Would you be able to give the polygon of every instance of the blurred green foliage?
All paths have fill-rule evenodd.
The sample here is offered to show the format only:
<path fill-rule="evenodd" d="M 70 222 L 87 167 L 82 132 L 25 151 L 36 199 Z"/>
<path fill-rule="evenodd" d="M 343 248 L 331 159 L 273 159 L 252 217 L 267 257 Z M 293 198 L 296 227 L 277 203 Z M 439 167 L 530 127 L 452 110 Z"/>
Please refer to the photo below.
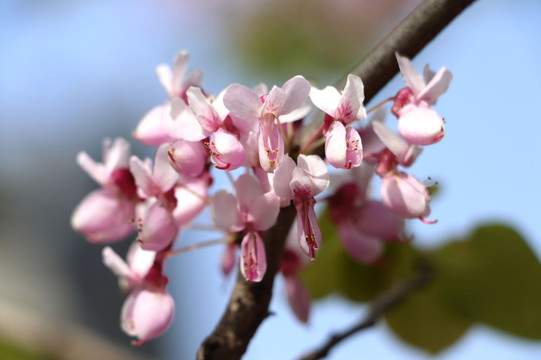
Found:
<path fill-rule="evenodd" d="M 325 212 L 319 220 L 324 240 L 316 261 L 302 270 L 301 277 L 313 299 L 319 299 L 331 294 L 337 294 L 359 303 L 370 302 L 395 284 L 413 277 L 421 259 L 429 262 L 431 270 L 430 281 L 425 287 L 409 294 L 399 305 L 385 314 L 385 320 L 396 335 L 409 344 L 435 354 L 456 342 L 474 323 L 482 323 L 514 335 L 541 341 L 541 264 L 520 234 L 511 228 L 498 224 L 489 224 L 480 226 L 464 239 L 450 240 L 442 247 L 428 251 L 422 251 L 409 244 L 388 243 L 383 257 L 372 265 L 360 264 L 350 258 L 340 244 L 337 229 Z"/>
<path fill-rule="evenodd" d="M 10 342 L 0 338 L 0 359 L 5 360 L 54 360 L 55 358 L 48 355 L 42 354 L 25 349 L 22 348 Z"/>

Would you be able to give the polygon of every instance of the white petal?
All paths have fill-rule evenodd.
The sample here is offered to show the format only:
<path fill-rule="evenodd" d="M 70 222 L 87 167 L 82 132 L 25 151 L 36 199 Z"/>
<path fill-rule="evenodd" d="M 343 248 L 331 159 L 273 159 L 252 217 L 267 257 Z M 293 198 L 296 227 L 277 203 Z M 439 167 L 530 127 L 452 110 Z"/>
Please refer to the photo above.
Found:
<path fill-rule="evenodd" d="M 325 163 L 319 156 L 315 155 L 309 155 L 307 156 L 302 154 L 298 156 L 297 162 L 298 166 L 307 174 L 314 185 L 314 189 L 312 189 L 313 196 L 314 196 L 322 192 L 328 187 L 329 183 L 329 175 Z"/>
<path fill-rule="evenodd" d="M 146 276 L 154 263 L 156 256 L 156 252 L 142 249 L 140 244 L 138 241 L 134 241 L 130 246 L 126 258 L 129 267 L 132 273 L 137 275 L 142 279 Z"/>
<path fill-rule="evenodd" d="M 162 144 L 157 150 L 155 156 L 153 174 L 153 181 L 160 189 L 162 193 L 164 193 L 171 189 L 175 184 L 179 178 L 178 174 L 171 165 L 169 158 L 168 151 L 170 147 L 170 144 Z"/>
<path fill-rule="evenodd" d="M 280 197 L 286 199 L 291 199 L 293 196 L 292 192 L 290 188 L 290 184 L 292 177 L 293 170 L 296 168 L 295 162 L 286 154 L 279 168 L 274 172 L 273 183 L 273 187 L 276 194 Z"/>
<path fill-rule="evenodd" d="M 132 156 L 130 160 L 130 170 L 134 178 L 140 194 L 145 198 L 150 197 L 156 195 L 157 190 L 151 175 L 151 170 L 149 166 L 148 162 L 144 162 L 135 156 Z"/>
<path fill-rule="evenodd" d="M 188 105 L 185 104 L 183 100 L 176 98 L 171 100 L 171 116 L 168 121 L 165 122 L 165 129 L 174 139 L 181 139 L 194 142 L 204 139 L 208 136 Z"/>
<path fill-rule="evenodd" d="M 281 114 L 288 114 L 297 109 L 301 107 L 305 102 L 307 98 L 310 91 L 311 85 L 303 76 L 297 75 L 289 80 L 283 85 L 282 89 L 286 96 L 285 100 L 282 106 Z"/>
<path fill-rule="evenodd" d="M 179 92 L 181 89 L 184 77 L 185 72 L 188 64 L 189 58 L 189 53 L 185 50 L 181 50 L 177 55 L 174 62 L 171 82 L 172 90 L 175 92 Z"/>
<path fill-rule="evenodd" d="M 430 105 L 435 104 L 437 100 L 442 94 L 446 92 L 452 79 L 452 73 L 448 70 L 446 68 L 442 67 L 433 77 L 423 90 L 419 95 L 419 98 L 426 101 Z"/>
<path fill-rule="evenodd" d="M 117 276 L 121 278 L 125 278 L 127 279 L 132 277 L 130 269 L 125 261 L 110 247 L 106 246 L 102 251 L 102 259 L 104 264 Z"/>
<path fill-rule="evenodd" d="M 259 96 L 252 90 L 239 84 L 231 84 L 226 90 L 223 101 L 225 106 L 232 113 L 240 118 L 249 119 L 260 118 L 262 103 Z"/>
<path fill-rule="evenodd" d="M 314 105 L 321 110 L 327 114 L 334 117 L 338 106 L 341 100 L 342 96 L 337 89 L 333 87 L 327 86 L 322 90 L 312 87 L 309 94 L 311 100 Z"/>
<path fill-rule="evenodd" d="M 424 89 L 425 85 L 423 78 L 416 70 L 411 62 L 408 58 L 401 56 L 397 53 L 395 53 L 398 63 L 401 72 L 405 83 L 411 89 L 413 93 L 416 97 Z"/>
<path fill-rule="evenodd" d="M 172 83 L 173 74 L 169 66 L 164 64 L 160 64 L 156 69 L 156 73 L 159 81 L 165 89 L 167 93 L 170 97 L 173 92 Z"/>
<path fill-rule="evenodd" d="M 107 185 L 108 179 L 108 175 L 106 170 L 103 164 L 97 163 L 85 152 L 80 152 L 77 156 L 77 162 L 82 169 L 86 172 L 99 184 L 103 186 Z"/>

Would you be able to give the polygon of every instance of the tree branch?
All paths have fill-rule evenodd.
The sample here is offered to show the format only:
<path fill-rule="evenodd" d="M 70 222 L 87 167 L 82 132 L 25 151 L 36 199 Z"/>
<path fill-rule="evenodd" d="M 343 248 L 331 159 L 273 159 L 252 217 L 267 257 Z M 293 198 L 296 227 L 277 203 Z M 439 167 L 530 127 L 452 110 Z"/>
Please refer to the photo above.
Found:
<path fill-rule="evenodd" d="M 411 293 L 423 287 L 430 281 L 432 270 L 431 266 L 427 259 L 422 258 L 420 264 L 419 269 L 415 276 L 406 281 L 396 284 L 387 291 L 378 297 L 374 302 L 369 312 L 363 320 L 346 331 L 332 335 L 325 344 L 318 349 L 305 354 L 300 360 L 314 360 L 326 357 L 332 348 L 349 337 L 361 331 L 374 325 L 385 313 L 398 305 Z"/>
<path fill-rule="evenodd" d="M 197 359 L 214 359 L 227 360 L 240 359 L 247 347 L 250 340 L 262 321 L 269 315 L 268 306 L 270 302 L 275 275 L 278 271 L 284 248 L 286 238 L 296 214 L 295 207 L 291 205 L 286 208 L 282 208 L 275 225 L 264 233 L 264 238 L 267 266 L 266 272 L 262 281 L 258 283 L 251 283 L 246 281 L 240 272 L 239 273 L 229 303 L 223 316 L 213 333 L 202 343 L 197 355 Z"/>
<path fill-rule="evenodd" d="M 267 263 L 267 270 L 263 281 L 259 283 L 249 283 L 239 274 L 228 305 L 222 318 L 213 332 L 202 344 L 197 355 L 197 360 L 210 359 L 240 359 L 260 324 L 268 315 L 268 307 L 272 293 L 274 278 L 279 268 L 286 238 L 295 217 L 295 208 L 290 206 L 281 210 L 276 224 L 264 234 Z M 412 58 L 473 0 L 427 0 L 420 5 L 379 45 L 351 72 L 362 77 L 365 88 L 365 102 L 369 101 L 398 71 L 394 53 L 398 52 Z M 310 136 L 321 125 L 321 122 L 313 121 L 304 132 L 303 139 Z M 345 78 L 338 83 L 339 88 L 345 82 Z M 322 146 L 316 153 L 322 153 Z"/>

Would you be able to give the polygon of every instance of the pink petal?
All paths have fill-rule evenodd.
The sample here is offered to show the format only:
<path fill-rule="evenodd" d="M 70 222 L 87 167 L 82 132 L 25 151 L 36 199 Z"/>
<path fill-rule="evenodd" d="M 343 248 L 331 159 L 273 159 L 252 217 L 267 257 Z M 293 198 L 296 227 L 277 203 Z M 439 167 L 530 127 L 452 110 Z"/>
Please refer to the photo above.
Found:
<path fill-rule="evenodd" d="M 234 136 L 226 132 L 218 131 L 213 136 L 209 143 L 205 143 L 211 154 L 211 160 L 217 168 L 227 170 L 234 170 L 243 165 L 246 157 L 244 148 L 238 139 Z"/>
<path fill-rule="evenodd" d="M 312 196 L 315 196 L 320 193 L 327 189 L 329 182 L 329 175 L 325 163 L 319 156 L 315 155 L 308 155 L 308 156 L 301 154 L 297 159 L 297 163 L 298 167 L 302 169 L 309 178 L 313 185 L 312 192 Z"/>
<path fill-rule="evenodd" d="M 192 87 L 188 89 L 187 94 L 188 100 L 190 107 L 197 119 L 202 128 L 205 135 L 208 136 L 214 132 L 219 128 L 221 124 L 221 120 L 218 115 L 216 111 L 202 92 L 200 88 L 196 87 Z"/>
<path fill-rule="evenodd" d="M 138 288 L 129 295 L 122 308 L 121 315 L 121 327 L 127 334 L 139 338 L 138 344 L 156 337 L 162 334 L 169 326 L 172 321 L 174 314 L 174 302 L 171 296 L 165 289 L 143 288 Z"/>
<path fill-rule="evenodd" d="M 236 116 L 245 119 L 250 119 L 259 118 L 261 115 L 262 104 L 259 96 L 252 90 L 239 84 L 231 84 L 226 90 L 223 101 L 227 109 Z"/>
<path fill-rule="evenodd" d="M 426 217 L 430 214 L 429 199 L 429 195 L 424 185 L 412 176 L 401 171 L 400 173 L 391 173 L 387 176 L 383 177 L 381 188 L 381 196 L 383 204 L 393 211 L 396 214 L 405 218 L 411 218 Z"/>
<path fill-rule="evenodd" d="M 342 98 L 342 96 L 336 88 L 328 86 L 322 90 L 312 87 L 309 94 L 311 100 L 314 105 L 321 110 L 330 116 L 334 117 L 337 109 Z"/>
<path fill-rule="evenodd" d="M 172 166 L 170 161 L 168 152 L 170 148 L 170 144 L 162 144 L 156 151 L 154 162 L 153 174 L 152 175 L 153 181 L 157 186 L 160 189 L 161 193 L 165 193 L 171 189 L 177 182 L 179 178 L 178 174 Z"/>
<path fill-rule="evenodd" d="M 168 153 L 169 159 L 173 168 L 180 174 L 192 177 L 200 176 L 205 168 L 209 154 L 208 151 L 201 142 L 191 142 L 183 140 L 178 140 L 170 146 Z"/>
<path fill-rule="evenodd" d="M 90 242 L 94 243 L 98 243 L 121 240 L 133 232 L 133 226 L 131 223 L 135 216 L 135 207 L 132 202 L 121 198 L 117 198 L 115 192 L 104 189 L 100 189 L 92 192 L 86 196 L 76 208 L 73 213 L 71 219 L 71 225 L 77 231 L 85 235 Z"/>
<path fill-rule="evenodd" d="M 173 212 L 173 216 L 177 225 L 182 226 L 188 224 L 203 211 L 207 204 L 206 202 L 208 186 L 205 180 L 196 179 L 196 180 L 188 182 L 185 181 L 182 185 L 175 188 L 175 197 L 177 201 L 177 205 Z"/>
<path fill-rule="evenodd" d="M 310 83 L 303 77 L 298 75 L 283 83 L 282 89 L 286 97 L 281 108 L 280 115 L 288 114 L 297 109 L 302 107 L 306 100 L 310 91 L 311 87 Z"/>
<path fill-rule="evenodd" d="M 167 122 L 172 121 L 170 117 L 170 103 L 165 103 L 165 104 L 155 107 L 146 114 L 144 116 L 137 126 L 132 135 L 136 139 L 149 146 L 158 146 L 164 143 L 166 143 L 172 140 L 172 138 L 168 132 L 166 126 Z"/>
<path fill-rule="evenodd" d="M 286 276 L 285 278 L 286 292 L 288 301 L 297 319 L 303 323 L 307 323 L 309 317 L 310 307 L 310 298 L 306 290 L 302 284 L 296 276 Z"/>
<path fill-rule="evenodd" d="M 256 230 L 263 231 L 268 229 L 275 224 L 280 210 L 280 198 L 273 192 L 269 192 L 255 199 L 250 208 L 250 213 L 253 223 L 254 229 Z"/>
<path fill-rule="evenodd" d="M 293 197 L 293 193 L 290 187 L 290 183 L 292 179 L 292 175 L 293 171 L 296 167 L 295 162 L 286 154 L 280 167 L 274 172 L 273 183 L 273 187 L 276 194 L 280 197 L 286 199 L 290 199 Z"/>
<path fill-rule="evenodd" d="M 150 160 L 144 162 L 138 158 L 135 155 L 130 158 L 130 170 L 134 177 L 138 190 L 139 195 L 145 199 L 153 196 L 157 196 L 160 192 L 152 179 L 151 168 Z"/>
<path fill-rule="evenodd" d="M 172 81 L 173 75 L 171 70 L 169 66 L 164 64 L 161 64 L 157 66 L 156 70 L 156 74 L 158 78 L 159 81 L 166 91 L 169 97 L 173 97 L 173 93 L 174 93 L 172 85 Z"/>
<path fill-rule="evenodd" d="M 244 228 L 244 225 L 239 217 L 237 209 L 237 200 L 234 195 L 224 190 L 220 190 L 212 197 L 211 208 L 212 216 L 217 227 L 227 232 L 233 232 L 238 231 Z"/>
<path fill-rule="evenodd" d="M 340 236 L 340 239 L 347 253 L 354 259 L 362 263 L 372 263 L 380 257 L 383 251 L 382 243 L 378 238 L 372 237 L 361 232 L 353 223 L 347 221 L 338 224 L 338 228 Z"/>
<path fill-rule="evenodd" d="M 410 144 L 403 138 L 388 128 L 383 124 L 379 122 L 373 122 L 372 125 L 373 130 L 386 147 L 395 155 L 399 163 L 405 166 L 410 166 L 422 151 L 422 149 L 416 146 Z"/>
<path fill-rule="evenodd" d="M 131 245 L 128 251 L 126 258 L 127 262 L 132 273 L 137 275 L 141 280 L 147 275 L 154 263 L 156 258 L 156 252 L 142 249 L 141 245 L 138 241 L 134 241 Z"/>
<path fill-rule="evenodd" d="M 225 248 L 221 258 L 221 268 L 224 275 L 229 275 L 233 269 L 235 265 L 236 261 L 236 251 L 237 245 L 234 243 L 228 243 Z"/>
<path fill-rule="evenodd" d="M 109 181 L 109 175 L 103 164 L 97 163 L 85 152 L 80 152 L 77 156 L 77 162 L 82 169 L 89 175 L 99 184 L 103 186 L 107 185 Z"/>
<path fill-rule="evenodd" d="M 362 104 L 364 97 L 364 86 L 361 79 L 355 75 L 349 74 L 347 78 L 347 82 L 340 101 L 336 109 L 335 116 L 336 119 L 341 119 L 346 125 L 356 120 L 364 120 L 366 117 L 366 112 Z"/>
<path fill-rule="evenodd" d="M 295 205 L 297 212 L 297 233 L 301 248 L 305 253 L 307 255 L 313 260 L 315 259 L 315 252 L 321 245 L 322 236 L 318 225 L 314 209 L 315 201 L 312 197 L 307 199 L 296 200 Z"/>
<path fill-rule="evenodd" d="M 240 266 L 242 274 L 247 281 L 254 282 L 260 282 L 263 278 L 267 267 L 264 244 L 259 232 L 248 232 L 243 238 L 241 245 L 241 262 Z"/>
<path fill-rule="evenodd" d="M 444 121 L 432 108 L 421 106 L 408 105 L 401 110 L 398 125 L 400 133 L 408 143 L 416 145 L 428 145 L 433 144 L 441 140 L 444 135 Z"/>
<path fill-rule="evenodd" d="M 235 188 L 237 196 L 239 207 L 243 212 L 247 212 L 251 208 L 253 203 L 256 199 L 264 194 L 260 183 L 256 178 L 249 174 L 246 173 L 239 176 L 239 177 L 235 182 Z"/>
<path fill-rule="evenodd" d="M 418 95 L 423 89 L 425 85 L 423 78 L 415 69 L 413 65 L 409 59 L 405 57 L 401 56 L 397 53 L 395 53 L 401 73 L 407 86 L 412 90 L 414 95 L 417 97 Z"/>
<path fill-rule="evenodd" d="M 104 265 L 108 267 L 115 275 L 121 278 L 129 279 L 133 277 L 130 269 L 125 261 L 110 247 L 106 246 L 102 251 L 102 258 Z"/>
<path fill-rule="evenodd" d="M 274 172 L 282 163 L 284 156 L 284 143 L 277 124 L 274 122 L 274 118 L 270 114 L 261 120 L 260 125 L 259 138 L 258 143 L 260 164 L 263 169 L 268 172 Z"/>
<path fill-rule="evenodd" d="M 172 96 L 179 96 L 178 92 L 180 92 L 183 84 L 184 77 L 187 67 L 189 59 L 189 53 L 185 50 L 180 50 L 176 56 L 173 66 L 173 70 L 171 78 Z"/>
<path fill-rule="evenodd" d="M 268 95 L 265 99 L 262 109 L 261 116 L 272 114 L 275 119 L 282 114 L 282 108 L 287 99 L 287 94 L 280 88 L 276 86 L 273 86 Z"/>
<path fill-rule="evenodd" d="M 279 122 L 282 124 L 296 121 L 306 117 L 309 114 L 312 109 L 311 105 L 304 105 L 287 114 L 279 116 Z"/>
<path fill-rule="evenodd" d="M 184 101 L 178 98 L 174 98 L 171 102 L 171 111 L 169 120 L 165 123 L 164 127 L 168 134 L 170 134 L 173 139 L 181 139 L 189 141 L 198 141 L 205 138 L 209 135 L 203 128 L 191 109 Z"/>
<path fill-rule="evenodd" d="M 112 144 L 109 139 L 105 139 L 103 145 L 104 149 L 103 152 L 103 156 L 104 164 L 109 174 L 110 174 L 115 170 L 121 168 L 127 168 L 129 160 L 131 154 L 130 145 L 125 139 L 118 137 L 120 138 L 115 138 Z"/>
<path fill-rule="evenodd" d="M 334 121 L 331 125 L 326 135 L 325 153 L 327 161 L 334 167 L 348 169 L 360 166 L 362 159 L 362 144 L 358 131 L 351 127 L 345 128 L 343 124 L 339 121 Z"/>
<path fill-rule="evenodd" d="M 382 240 L 400 240 L 400 235 L 404 229 L 405 224 L 404 219 L 393 212 L 381 202 L 372 200 L 367 200 L 363 206 L 357 214 L 356 219 L 356 227 L 364 233 L 369 236 L 375 237 Z"/>
<path fill-rule="evenodd" d="M 452 73 L 443 66 L 431 79 L 426 85 L 426 87 L 420 93 L 418 96 L 419 99 L 426 101 L 430 105 L 434 105 L 439 97 L 446 92 L 452 79 Z"/>
<path fill-rule="evenodd" d="M 164 249 L 172 243 L 179 230 L 172 216 L 172 213 L 167 209 L 158 201 L 157 201 L 149 207 L 141 222 L 139 222 L 138 227 L 139 234 L 137 240 L 141 242 L 141 246 L 144 250 L 159 251 Z"/>
<path fill-rule="evenodd" d="M 325 145 L 325 154 L 326 158 L 330 165 L 334 166 L 336 168 L 346 168 L 346 130 L 343 124 L 339 121 L 334 121 L 329 128 L 325 136 L 326 140 Z"/>

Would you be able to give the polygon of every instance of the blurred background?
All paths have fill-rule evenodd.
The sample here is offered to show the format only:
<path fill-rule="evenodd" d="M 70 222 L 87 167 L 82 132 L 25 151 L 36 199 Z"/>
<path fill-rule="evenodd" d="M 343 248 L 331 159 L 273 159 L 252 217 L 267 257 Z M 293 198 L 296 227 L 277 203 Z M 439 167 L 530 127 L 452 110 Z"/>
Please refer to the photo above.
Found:
<path fill-rule="evenodd" d="M 204 90 L 215 94 L 234 81 L 251 87 L 261 81 L 280 85 L 295 74 L 302 74 L 321 88 L 343 76 L 420 1 L 416 0 L 347 0 L 201 1 L 3 0 L 0 4 L 0 342 L 16 355 L 19 347 L 54 358 L 127 358 L 192 359 L 200 342 L 209 334 L 221 316 L 234 280 L 224 279 L 218 268 L 222 248 L 206 249 L 172 258 L 167 268 L 177 309 L 172 327 L 163 337 L 134 349 L 118 324 L 123 299 L 114 276 L 101 263 L 101 246 L 90 244 L 70 229 L 69 218 L 76 204 L 97 185 L 76 165 L 76 154 L 83 150 L 99 161 L 103 137 L 129 137 L 144 113 L 167 98 L 153 71 L 159 63 L 171 64 L 178 50 L 187 49 L 191 55 L 189 68 L 205 71 Z M 447 94 L 442 97 L 435 108 L 447 121 L 445 140 L 424 152 L 410 172 L 420 179 L 430 177 L 440 183 L 441 193 L 432 204 L 432 217 L 440 219 L 433 227 L 414 220 L 409 225 L 418 246 L 431 247 L 467 232 L 477 223 L 490 220 L 511 224 L 524 235 L 537 256 L 541 256 L 541 171 L 537 158 L 541 123 L 536 112 L 540 94 L 541 64 L 541 2 L 534 0 L 480 0 L 473 4 L 412 61 L 419 70 L 428 62 L 435 69 L 445 65 L 455 76 Z M 331 331 L 346 328 L 364 313 L 364 308 L 333 297 L 315 304 L 309 326 L 298 324 L 287 306 L 282 281 L 278 280 L 271 309 L 276 315 L 266 320 L 248 349 L 246 359 L 291 359 L 321 343 Z M 541 359 L 541 343 L 511 337 L 482 326 L 474 327 L 454 346 L 439 354 L 436 359 Z M 425 359 L 429 355 L 399 342 L 382 323 L 336 348 L 330 359 L 356 358 L 361 353 L 365 359 Z M 371 104 L 395 94 L 403 85 L 401 77 L 395 77 Z M 188 243 L 213 238 L 216 234 L 184 230 L 180 243 Z M 131 140 L 133 153 L 141 157 L 153 155 L 153 150 Z M 128 242 L 114 247 L 122 255 L 126 251 Z M 197 221 L 208 222 L 208 213 Z"/>

